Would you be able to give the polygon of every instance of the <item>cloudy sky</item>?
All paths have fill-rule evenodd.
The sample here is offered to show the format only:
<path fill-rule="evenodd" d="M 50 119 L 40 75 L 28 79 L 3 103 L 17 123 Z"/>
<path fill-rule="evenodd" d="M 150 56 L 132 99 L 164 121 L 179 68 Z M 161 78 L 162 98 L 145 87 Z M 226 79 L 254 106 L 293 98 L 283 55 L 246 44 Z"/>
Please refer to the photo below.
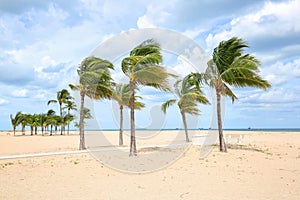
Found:
<path fill-rule="evenodd" d="M 177 0 L 169 1 L 147 0 L 140 1 L 84 0 L 74 0 L 70 1 L 60 0 L 45 1 L 35 0 L 0 0 L 0 65 L 1 69 L 0 78 L 0 129 L 11 129 L 9 115 L 21 111 L 28 113 L 42 113 L 51 108 L 57 110 L 57 106 L 47 106 L 47 100 L 55 99 L 57 91 L 68 87 L 68 83 L 76 83 L 76 69 L 83 58 L 89 55 L 100 44 L 108 39 L 130 30 L 145 28 L 160 28 L 175 31 L 194 40 L 210 56 L 213 49 L 221 41 L 236 36 L 241 37 L 248 42 L 250 47 L 248 51 L 256 56 L 261 62 L 261 72 L 263 77 L 272 83 L 273 87 L 265 92 L 255 89 L 233 89 L 240 99 L 232 105 L 228 100 L 226 104 L 225 128 L 300 128 L 300 1 L 279 1 L 247 0 L 243 1 L 227 0 L 200 0 L 183 1 Z M 143 87 L 144 102 L 151 106 L 136 114 L 141 127 L 146 127 L 154 121 L 161 118 L 156 115 L 160 109 L 153 104 L 161 94 Z M 95 112 L 101 128 L 114 128 L 118 127 L 116 114 L 112 110 L 114 106 L 110 101 L 105 101 L 100 104 L 96 102 Z M 170 109 L 169 114 L 162 128 L 176 128 L 181 126 L 179 111 L 175 107 Z M 208 128 L 212 119 L 211 106 L 201 106 L 202 114 L 199 119 L 201 127 Z M 180 61 L 180 57 L 174 58 L 180 68 L 186 64 Z"/>

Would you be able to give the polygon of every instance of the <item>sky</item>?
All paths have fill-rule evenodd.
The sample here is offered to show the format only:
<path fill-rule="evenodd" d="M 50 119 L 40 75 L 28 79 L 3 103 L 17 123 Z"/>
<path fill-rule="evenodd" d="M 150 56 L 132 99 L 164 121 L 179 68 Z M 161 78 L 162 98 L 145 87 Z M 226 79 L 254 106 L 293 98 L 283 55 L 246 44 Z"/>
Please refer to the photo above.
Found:
<path fill-rule="evenodd" d="M 47 106 L 47 101 L 56 98 L 56 92 L 64 88 L 68 88 L 68 83 L 76 83 L 77 77 L 76 70 L 83 59 L 91 54 L 100 44 L 125 32 L 145 28 L 158 28 L 177 32 L 197 43 L 211 58 L 213 49 L 222 41 L 235 36 L 243 38 L 250 47 L 247 52 L 256 56 L 261 62 L 261 75 L 272 84 L 272 88 L 265 91 L 252 88 L 237 89 L 232 87 L 239 100 L 232 104 L 229 99 L 223 102 L 224 111 L 224 128 L 300 128 L 300 1 L 294 0 L 275 1 L 253 0 L 238 1 L 234 0 L 192 0 L 188 1 L 180 0 L 165 1 L 151 0 L 132 1 L 102 0 L 74 0 L 70 1 L 60 0 L 41 1 L 37 0 L 0 0 L 0 130 L 11 129 L 9 116 L 20 111 L 27 113 L 45 113 L 49 108 L 58 111 L 58 105 Z M 174 96 L 143 87 L 140 93 L 147 108 L 137 112 L 137 126 L 141 128 L 150 128 L 153 123 L 162 128 L 177 128 L 182 126 L 180 115 L 177 106 L 171 107 L 166 115 L 161 114 L 160 109 L 161 103 L 168 98 Z M 92 107 L 94 118 L 93 123 L 97 123 L 100 128 L 111 129 L 118 128 L 118 110 L 115 103 L 107 100 L 101 102 L 87 101 Z M 209 128 L 214 119 L 213 106 L 206 106 L 200 105 L 201 116 L 197 118 L 188 116 L 190 128 Z M 165 65 L 173 63 L 177 72 L 186 71 L 190 67 L 180 56 L 163 52 L 168 61 Z M 121 81 L 119 63 L 115 61 L 116 72 L 112 73 L 116 82 Z M 203 88 L 210 99 L 212 94 L 210 89 Z M 128 127 L 128 121 L 125 116 L 125 127 Z M 72 92 L 75 97 L 79 95 Z"/>

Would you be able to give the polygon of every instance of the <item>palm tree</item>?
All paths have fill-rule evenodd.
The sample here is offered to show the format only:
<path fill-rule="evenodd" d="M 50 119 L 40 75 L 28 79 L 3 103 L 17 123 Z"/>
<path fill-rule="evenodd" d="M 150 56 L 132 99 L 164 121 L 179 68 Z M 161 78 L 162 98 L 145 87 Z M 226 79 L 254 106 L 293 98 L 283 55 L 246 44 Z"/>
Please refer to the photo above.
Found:
<path fill-rule="evenodd" d="M 89 109 L 85 107 L 84 110 L 84 119 L 92 119 L 93 118 L 90 112 L 90 109 Z M 77 121 L 76 123 L 75 121 L 74 126 L 79 129 L 80 127 L 80 125 Z M 83 123 L 83 126 L 87 125 L 86 124 L 85 120 Z"/>
<path fill-rule="evenodd" d="M 208 62 L 208 67 L 204 74 L 195 74 L 199 79 L 200 82 L 203 81 L 211 87 L 215 89 L 216 93 L 217 103 L 217 114 L 219 135 L 220 149 L 221 152 L 227 152 L 227 148 L 224 140 L 223 133 L 221 114 L 221 96 L 226 96 L 231 98 L 233 102 L 238 99 L 232 91 L 229 86 L 238 87 L 238 88 L 245 87 L 253 87 L 263 89 L 271 88 L 271 84 L 266 81 L 259 76 L 259 71 L 258 67 L 260 63 L 253 55 L 249 54 L 244 54 L 243 51 L 244 49 L 250 47 L 240 38 L 234 37 L 228 40 L 220 42 L 218 46 L 214 50 L 213 54 L 213 58 Z"/>
<path fill-rule="evenodd" d="M 27 117 L 27 125 L 31 127 L 30 128 L 31 135 L 33 135 L 34 127 L 34 115 L 30 114 L 28 114 Z"/>
<path fill-rule="evenodd" d="M 14 117 L 13 116 L 11 113 L 10 117 L 13 128 L 14 135 L 15 137 L 16 128 L 21 122 L 22 114 L 23 116 L 22 112 L 19 111 L 19 113 L 18 111 Z"/>
<path fill-rule="evenodd" d="M 38 115 L 39 119 L 39 126 L 41 126 L 42 135 L 44 136 L 44 132 L 45 128 L 47 125 L 47 115 L 45 114 L 40 114 Z"/>
<path fill-rule="evenodd" d="M 208 100 L 204 95 L 203 91 L 201 89 L 198 85 L 194 83 L 190 76 L 188 75 L 182 80 L 178 80 L 174 85 L 175 93 L 179 99 L 171 99 L 167 101 L 163 104 L 161 108 L 164 113 L 166 113 L 167 108 L 171 105 L 177 102 L 181 115 L 185 131 L 186 138 L 186 142 L 190 142 L 188 135 L 187 125 L 186 118 L 185 114 L 187 113 L 193 115 L 199 115 L 200 111 L 198 107 L 197 108 L 198 103 L 206 104 L 210 104 Z"/>
<path fill-rule="evenodd" d="M 49 100 L 47 104 L 50 105 L 48 104 L 54 103 L 58 103 L 59 105 L 60 114 L 61 118 L 63 118 L 63 114 L 62 111 L 63 111 L 62 107 L 63 103 L 65 103 L 69 100 L 74 98 L 72 97 L 67 89 L 62 89 L 62 90 L 57 92 L 57 99 L 55 100 Z M 62 124 L 61 131 L 61 136 L 63 131 L 63 126 Z"/>
<path fill-rule="evenodd" d="M 130 88 L 129 84 L 117 84 L 114 89 L 113 93 L 112 98 L 118 102 L 120 111 L 120 120 L 119 139 L 119 145 L 123 145 L 123 110 L 124 106 L 130 107 Z M 144 104 L 140 102 L 136 101 L 135 102 L 135 109 L 140 109 L 144 107 Z M 136 96 L 135 96 L 135 98 L 141 98 Z"/>
<path fill-rule="evenodd" d="M 129 57 L 124 58 L 122 61 L 122 70 L 129 79 L 130 93 L 130 103 L 131 131 L 130 148 L 130 152 L 129 156 L 137 155 L 136 145 L 135 130 L 135 119 L 134 115 L 135 95 L 135 90 L 138 85 L 144 85 L 149 86 L 165 91 L 169 91 L 170 89 L 167 83 L 167 79 L 171 74 L 167 73 L 165 69 L 160 66 L 162 60 L 161 49 L 159 44 L 152 39 L 148 39 L 133 49 L 130 53 Z"/>
<path fill-rule="evenodd" d="M 67 125 L 68 127 L 68 134 L 69 136 L 69 125 L 75 118 L 75 116 L 70 114 L 66 114 L 64 117 L 63 122 L 64 120 L 65 125 Z"/>
<path fill-rule="evenodd" d="M 109 69 L 114 69 L 113 64 L 106 60 L 105 60 L 91 56 L 84 59 L 79 67 L 77 71 L 79 76 L 79 85 L 69 85 L 72 90 L 76 90 L 80 92 L 81 99 L 80 110 L 80 119 L 79 123 L 80 127 L 79 129 L 80 135 L 80 139 L 79 150 L 86 149 L 85 145 L 84 130 L 84 109 L 85 95 L 93 99 L 99 100 L 105 98 L 110 98 L 112 94 L 112 80 Z"/>
<path fill-rule="evenodd" d="M 59 126 L 63 125 L 62 124 L 62 118 L 60 116 L 56 115 L 54 116 L 53 117 L 53 123 L 55 127 L 55 134 L 57 134 L 58 125 Z"/>
<path fill-rule="evenodd" d="M 28 117 L 27 116 L 29 115 L 25 114 L 21 114 L 20 121 L 22 129 L 22 135 L 25 135 L 25 128 L 28 123 Z"/>
<path fill-rule="evenodd" d="M 68 113 L 66 114 L 70 115 L 70 111 L 73 110 L 75 110 L 76 112 L 77 108 L 76 105 L 74 101 L 67 101 L 65 107 L 62 109 L 67 109 L 68 111 Z M 67 122 L 68 127 L 67 134 L 69 134 L 69 126 L 70 122 L 74 120 L 75 119 L 71 120 L 68 124 Z"/>
<path fill-rule="evenodd" d="M 54 117 L 55 115 L 55 111 L 51 109 L 49 109 L 47 113 L 47 125 L 50 125 L 50 136 L 52 136 L 53 130 L 53 126 L 54 126 L 56 121 Z"/>
<path fill-rule="evenodd" d="M 21 122 L 22 111 L 21 113 L 19 110 L 19 113 L 18 111 L 14 117 L 11 113 L 10 117 L 13 128 L 14 135 L 15 137 L 16 128 Z"/>

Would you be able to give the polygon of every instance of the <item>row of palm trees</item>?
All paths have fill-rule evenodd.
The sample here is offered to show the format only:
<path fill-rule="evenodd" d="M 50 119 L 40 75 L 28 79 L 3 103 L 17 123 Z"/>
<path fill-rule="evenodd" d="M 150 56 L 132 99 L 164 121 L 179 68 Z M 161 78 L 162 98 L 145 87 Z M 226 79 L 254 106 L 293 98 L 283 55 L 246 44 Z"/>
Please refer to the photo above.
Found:
<path fill-rule="evenodd" d="M 186 141 L 189 142 L 185 113 L 199 115 L 200 111 L 198 104 L 209 104 L 208 100 L 201 89 L 205 85 L 215 89 L 217 102 L 217 114 L 219 134 L 220 151 L 225 152 L 227 151 L 222 129 L 221 108 L 221 96 L 230 97 L 233 101 L 238 99 L 231 89 L 231 87 L 254 87 L 264 89 L 271 87 L 270 83 L 260 77 L 258 67 L 260 63 L 254 56 L 243 52 L 249 46 L 240 38 L 234 37 L 226 41 L 223 41 L 214 49 L 212 58 L 207 64 L 207 68 L 205 73 L 191 73 L 182 79 L 177 81 L 173 87 L 168 84 L 168 80 L 172 77 L 179 78 L 174 75 L 167 72 L 165 68 L 161 66 L 162 58 L 160 45 L 152 39 L 148 39 L 130 51 L 129 55 L 122 60 L 121 65 L 122 72 L 129 78 L 129 84 L 116 84 L 111 77 L 110 70 L 114 70 L 113 64 L 106 60 L 92 56 L 85 58 L 81 63 L 77 71 L 79 76 L 79 85 L 70 84 L 70 89 L 79 91 L 81 99 L 80 104 L 80 113 L 79 128 L 80 140 L 79 149 L 85 149 L 84 126 L 84 104 L 86 95 L 90 98 L 98 100 L 105 99 L 113 99 L 118 102 L 120 110 L 120 122 L 119 145 L 123 144 L 122 130 L 123 124 L 123 107 L 126 106 L 130 108 L 130 125 L 131 129 L 130 142 L 130 156 L 137 155 L 135 132 L 135 115 L 134 110 L 143 108 L 144 104 L 138 101 L 139 97 L 136 94 L 140 85 L 149 86 L 167 92 L 175 92 L 177 95 L 177 99 L 171 99 L 165 102 L 162 106 L 162 111 L 165 113 L 168 107 L 177 102 L 185 129 Z"/>
<path fill-rule="evenodd" d="M 65 132 L 65 126 L 68 126 L 67 132 L 69 135 L 69 126 L 71 122 L 75 120 L 75 115 L 71 114 L 71 110 L 76 110 L 76 105 L 72 97 L 67 89 L 63 89 L 57 92 L 57 100 L 48 100 L 48 105 L 52 103 L 58 103 L 59 105 L 60 115 L 56 115 L 55 111 L 51 109 L 46 112 L 48 113 L 36 114 L 26 114 L 19 112 L 14 116 L 10 115 L 11 122 L 13 127 L 14 134 L 15 136 L 17 126 L 21 125 L 22 129 L 22 134 L 25 135 L 25 127 L 28 126 L 30 127 L 31 135 L 37 135 L 37 130 L 39 126 L 41 130 L 43 136 L 46 130 L 49 131 L 51 136 L 53 133 L 53 127 L 56 134 L 59 126 L 60 127 L 61 135 Z M 67 113 L 62 111 L 67 110 Z M 89 112 L 87 109 L 85 112 Z"/>
<path fill-rule="evenodd" d="M 55 111 L 51 109 L 46 113 L 38 114 L 27 114 L 20 112 L 16 112 L 15 116 L 11 115 L 10 116 L 14 134 L 15 136 L 17 126 L 21 125 L 22 129 L 22 135 L 25 135 L 25 127 L 29 125 L 30 129 L 31 135 L 37 135 L 37 129 L 40 127 L 42 134 L 43 135 L 44 135 L 46 131 L 51 133 L 49 134 L 52 135 L 54 131 L 56 134 L 59 126 L 64 126 L 69 124 L 75 119 L 73 115 L 69 114 L 65 115 L 62 119 L 59 115 L 55 115 Z M 69 134 L 69 129 L 68 132 Z"/>

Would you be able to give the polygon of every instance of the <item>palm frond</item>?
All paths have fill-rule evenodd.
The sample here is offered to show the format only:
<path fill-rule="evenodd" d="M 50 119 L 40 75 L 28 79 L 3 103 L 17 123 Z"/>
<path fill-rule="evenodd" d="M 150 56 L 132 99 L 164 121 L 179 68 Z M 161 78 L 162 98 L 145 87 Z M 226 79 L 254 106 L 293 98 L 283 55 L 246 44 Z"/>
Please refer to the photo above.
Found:
<path fill-rule="evenodd" d="M 167 109 L 167 108 L 175 103 L 176 103 L 177 100 L 175 99 L 171 99 L 162 104 L 161 109 L 165 114 Z"/>

